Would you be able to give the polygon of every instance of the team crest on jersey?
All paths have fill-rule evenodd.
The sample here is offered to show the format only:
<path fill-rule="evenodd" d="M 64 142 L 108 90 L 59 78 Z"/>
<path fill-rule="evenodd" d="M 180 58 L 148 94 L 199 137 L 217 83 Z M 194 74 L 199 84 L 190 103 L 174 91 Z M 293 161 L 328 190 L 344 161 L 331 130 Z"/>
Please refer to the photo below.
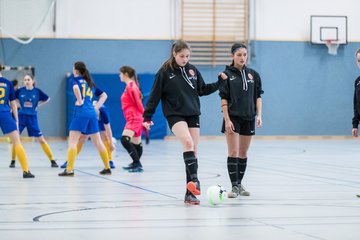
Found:
<path fill-rule="evenodd" d="M 251 81 L 253 79 L 253 75 L 250 73 L 248 73 L 248 77 Z"/>
<path fill-rule="evenodd" d="M 189 75 L 190 75 L 189 79 L 197 80 L 197 77 L 194 70 L 192 69 L 189 70 Z"/>
<path fill-rule="evenodd" d="M 189 73 L 192 77 L 195 76 L 195 73 L 193 69 L 191 69 L 190 68 Z"/>
<path fill-rule="evenodd" d="M 24 107 L 31 108 L 32 108 L 33 105 L 31 101 L 32 100 L 28 100 L 24 102 Z"/>

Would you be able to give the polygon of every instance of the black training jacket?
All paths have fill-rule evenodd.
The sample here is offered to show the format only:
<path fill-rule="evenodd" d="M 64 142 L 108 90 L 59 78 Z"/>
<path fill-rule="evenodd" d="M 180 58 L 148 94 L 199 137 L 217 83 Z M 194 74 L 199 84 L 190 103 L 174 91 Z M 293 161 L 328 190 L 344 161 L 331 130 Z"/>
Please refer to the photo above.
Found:
<path fill-rule="evenodd" d="M 218 90 L 219 84 L 220 83 L 216 82 L 209 84 L 205 83 L 200 73 L 196 68 L 196 67 L 188 63 L 185 67 L 178 67 L 174 68 L 174 72 L 171 68 L 166 69 L 161 68 L 156 75 L 154 83 L 144 111 L 144 121 L 150 121 L 160 100 L 162 101 L 162 109 L 165 117 L 174 116 L 198 116 L 201 114 L 200 109 L 200 103 L 199 96 L 208 95 Z"/>
<path fill-rule="evenodd" d="M 360 117 L 360 76 L 355 80 L 354 89 L 355 89 L 354 92 L 354 116 L 352 120 L 353 129 L 354 128 L 358 128 Z"/>
<path fill-rule="evenodd" d="M 260 98 L 263 93 L 260 75 L 254 70 L 246 67 L 240 70 L 232 66 L 226 66 L 224 73 L 228 76 L 227 80 L 220 82 L 219 90 L 219 94 L 222 99 L 228 100 L 228 110 L 230 116 L 239 117 L 245 120 L 253 120 L 256 115 L 256 104 L 257 98 Z"/>

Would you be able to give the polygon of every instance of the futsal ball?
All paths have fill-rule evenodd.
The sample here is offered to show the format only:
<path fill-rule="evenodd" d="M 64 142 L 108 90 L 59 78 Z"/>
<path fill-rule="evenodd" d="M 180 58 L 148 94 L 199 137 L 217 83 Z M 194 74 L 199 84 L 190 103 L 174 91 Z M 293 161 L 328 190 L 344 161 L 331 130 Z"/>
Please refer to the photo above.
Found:
<path fill-rule="evenodd" d="M 226 190 L 222 187 L 219 185 L 213 185 L 209 187 L 206 192 L 206 197 L 210 205 L 218 205 L 222 203 L 226 197 Z"/>

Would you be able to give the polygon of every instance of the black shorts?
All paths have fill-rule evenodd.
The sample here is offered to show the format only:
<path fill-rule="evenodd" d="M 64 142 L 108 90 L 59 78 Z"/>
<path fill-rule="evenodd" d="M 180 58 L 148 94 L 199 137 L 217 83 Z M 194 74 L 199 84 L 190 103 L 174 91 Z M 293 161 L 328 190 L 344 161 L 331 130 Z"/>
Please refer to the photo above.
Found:
<path fill-rule="evenodd" d="M 230 116 L 230 120 L 231 120 L 234 126 L 235 130 L 235 132 L 239 134 L 239 135 L 243 135 L 248 136 L 255 135 L 255 119 L 253 120 L 245 120 L 238 117 L 236 117 Z M 225 122 L 223 119 L 223 123 L 221 132 L 225 133 Z"/>
<path fill-rule="evenodd" d="M 184 121 L 186 122 L 189 128 L 200 128 L 199 116 L 171 116 L 167 117 L 168 124 L 170 129 L 172 129 L 172 128 L 177 122 Z"/>

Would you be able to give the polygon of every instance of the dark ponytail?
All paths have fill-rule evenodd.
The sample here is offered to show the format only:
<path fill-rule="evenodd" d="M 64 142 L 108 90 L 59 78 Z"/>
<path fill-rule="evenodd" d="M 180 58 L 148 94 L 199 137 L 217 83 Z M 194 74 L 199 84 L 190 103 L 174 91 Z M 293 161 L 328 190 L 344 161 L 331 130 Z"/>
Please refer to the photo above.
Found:
<path fill-rule="evenodd" d="M 91 89 L 96 87 L 94 82 L 92 81 L 91 76 L 89 72 L 86 67 L 85 63 L 79 61 L 74 64 L 74 69 L 78 70 L 79 72 L 83 77 Z"/>
<path fill-rule="evenodd" d="M 131 68 L 133 67 L 127 66 L 123 66 L 120 68 L 120 72 L 127 75 L 130 78 L 135 81 L 135 82 L 139 89 L 140 89 L 140 85 L 139 80 L 136 73 L 135 69 Z M 140 90 L 141 100 L 143 97 L 143 95 L 141 91 Z"/>

